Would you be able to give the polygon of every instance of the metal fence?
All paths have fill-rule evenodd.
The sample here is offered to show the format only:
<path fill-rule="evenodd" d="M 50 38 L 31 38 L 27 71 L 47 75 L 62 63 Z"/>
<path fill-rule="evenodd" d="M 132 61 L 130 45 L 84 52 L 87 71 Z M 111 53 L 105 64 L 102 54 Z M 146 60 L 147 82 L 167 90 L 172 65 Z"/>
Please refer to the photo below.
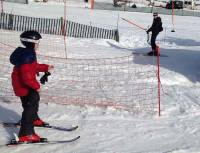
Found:
<path fill-rule="evenodd" d="M 28 0 L 5 0 L 3 1 L 8 2 L 19 3 L 24 4 L 28 4 Z"/>
<path fill-rule="evenodd" d="M 94 38 L 109 39 L 113 39 L 117 41 L 119 41 L 119 33 L 117 29 L 107 29 L 96 27 L 91 26 L 73 22 L 68 20 L 67 21 L 63 20 L 63 18 L 58 19 L 40 18 L 16 15 L 4 13 L 1 13 L 0 20 L 0 29 L 13 30 L 17 31 L 32 30 L 36 30 L 41 33 L 47 34 L 62 35 L 66 35 L 70 37 Z"/>

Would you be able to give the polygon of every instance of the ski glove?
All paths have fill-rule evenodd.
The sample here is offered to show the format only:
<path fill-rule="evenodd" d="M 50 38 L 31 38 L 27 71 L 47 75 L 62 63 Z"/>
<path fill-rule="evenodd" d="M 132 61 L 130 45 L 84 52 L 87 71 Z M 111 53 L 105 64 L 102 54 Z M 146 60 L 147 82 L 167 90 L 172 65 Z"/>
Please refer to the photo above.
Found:
<path fill-rule="evenodd" d="M 40 83 L 44 85 L 46 81 L 47 83 L 48 81 L 48 76 L 52 75 L 51 74 L 50 72 L 45 72 L 45 73 L 40 79 Z"/>

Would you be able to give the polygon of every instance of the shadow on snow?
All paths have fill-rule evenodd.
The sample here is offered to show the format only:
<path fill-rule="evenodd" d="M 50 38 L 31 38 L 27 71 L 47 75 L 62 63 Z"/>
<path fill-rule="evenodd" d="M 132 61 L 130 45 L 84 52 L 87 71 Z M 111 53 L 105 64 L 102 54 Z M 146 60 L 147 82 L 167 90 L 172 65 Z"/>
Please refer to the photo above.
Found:
<path fill-rule="evenodd" d="M 16 112 L 10 109 L 3 107 L 0 105 L 0 111 L 1 113 L 0 118 L 0 122 L 18 122 L 16 121 L 20 120 L 21 116 Z M 5 131 L 6 131 L 8 135 L 8 139 L 10 140 L 12 138 L 14 138 L 13 132 L 14 133 L 18 134 L 19 129 L 15 127 L 10 128 L 6 128 L 5 126 Z"/>
<path fill-rule="evenodd" d="M 196 51 L 181 49 L 165 49 L 161 48 L 161 54 L 168 56 L 169 57 L 160 57 L 160 67 L 166 68 L 167 69 L 183 75 L 188 78 L 191 82 L 200 82 L 200 52 Z M 145 65 L 149 64 L 154 65 L 156 64 L 155 60 L 152 60 L 152 58 L 156 59 L 155 57 L 141 56 L 139 56 L 135 55 L 135 57 L 133 60 L 134 63 L 138 64 Z M 137 49 L 133 49 L 121 47 L 115 44 L 108 42 L 108 44 L 112 47 L 113 47 L 122 51 L 127 51 L 139 53 L 146 53 L 150 51 L 152 49 L 149 47 Z M 196 42 L 196 46 L 198 44 L 199 46 L 199 43 Z"/>
<path fill-rule="evenodd" d="M 176 46 L 200 46 L 200 42 L 192 39 L 188 39 L 178 38 L 178 39 L 175 37 L 168 37 L 164 40 L 167 42 L 171 44 L 176 44 Z"/>

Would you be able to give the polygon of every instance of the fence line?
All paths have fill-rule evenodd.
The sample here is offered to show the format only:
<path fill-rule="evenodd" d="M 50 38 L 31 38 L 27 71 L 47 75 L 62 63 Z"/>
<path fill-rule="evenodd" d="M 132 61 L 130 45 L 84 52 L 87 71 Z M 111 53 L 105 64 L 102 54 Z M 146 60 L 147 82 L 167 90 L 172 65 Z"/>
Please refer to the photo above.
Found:
<path fill-rule="evenodd" d="M 64 19 L 62 18 L 58 19 L 40 18 L 39 18 L 24 16 L 17 15 L 5 13 L 1 13 L 0 20 L 0 29 L 13 30 L 17 31 L 32 30 L 36 30 L 40 32 L 40 33 L 58 35 L 62 35 L 66 34 L 69 37 L 94 38 L 109 39 L 113 39 L 117 41 L 119 41 L 119 33 L 117 29 L 105 29 L 82 24 L 73 22 L 68 20 L 66 22 L 65 27 L 63 27 L 64 23 L 63 25 Z M 66 29 L 64 33 L 62 29 Z"/>

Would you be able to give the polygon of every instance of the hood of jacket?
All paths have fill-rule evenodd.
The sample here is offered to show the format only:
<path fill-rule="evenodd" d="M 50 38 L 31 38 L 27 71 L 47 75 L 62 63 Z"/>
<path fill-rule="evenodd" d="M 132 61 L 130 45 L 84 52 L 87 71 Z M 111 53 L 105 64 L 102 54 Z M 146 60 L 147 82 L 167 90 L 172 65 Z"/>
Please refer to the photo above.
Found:
<path fill-rule="evenodd" d="M 12 54 L 10 56 L 10 63 L 17 67 L 19 67 L 24 64 L 29 64 L 34 62 L 35 60 L 36 62 L 36 54 L 34 49 L 26 48 L 19 47 L 17 48 L 16 48 Z"/>

